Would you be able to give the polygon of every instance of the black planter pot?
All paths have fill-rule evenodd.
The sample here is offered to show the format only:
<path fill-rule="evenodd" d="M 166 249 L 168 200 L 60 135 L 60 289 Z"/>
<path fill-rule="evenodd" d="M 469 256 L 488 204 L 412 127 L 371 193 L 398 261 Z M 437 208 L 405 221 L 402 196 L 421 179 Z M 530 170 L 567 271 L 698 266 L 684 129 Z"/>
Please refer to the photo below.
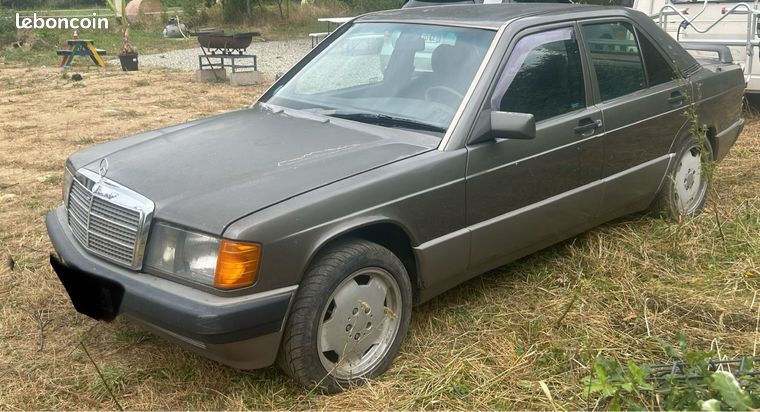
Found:
<path fill-rule="evenodd" d="M 119 55 L 119 57 L 123 71 L 138 71 L 138 53 L 131 53 L 129 54 L 123 54 Z"/>

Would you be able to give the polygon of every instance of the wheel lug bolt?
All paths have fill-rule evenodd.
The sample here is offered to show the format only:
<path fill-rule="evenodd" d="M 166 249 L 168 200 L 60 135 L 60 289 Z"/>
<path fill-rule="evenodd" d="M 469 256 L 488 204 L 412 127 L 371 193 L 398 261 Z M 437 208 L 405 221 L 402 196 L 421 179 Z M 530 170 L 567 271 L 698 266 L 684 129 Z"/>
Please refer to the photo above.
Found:
<path fill-rule="evenodd" d="M 360 336 L 362 336 L 358 333 L 354 335 L 354 339 L 357 340 L 359 340 Z"/>
<path fill-rule="evenodd" d="M 366 306 L 364 310 L 364 311 L 366 314 L 370 313 L 371 308 L 368 306 Z"/>
<path fill-rule="evenodd" d="M 352 326 L 351 324 L 347 324 L 346 329 L 347 332 L 352 330 Z"/>
<path fill-rule="evenodd" d="M 371 322 L 368 322 L 366 326 L 366 329 L 370 329 L 372 325 Z"/>
<path fill-rule="evenodd" d="M 353 308 L 352 313 L 354 315 L 356 315 L 358 312 L 358 308 Z"/>

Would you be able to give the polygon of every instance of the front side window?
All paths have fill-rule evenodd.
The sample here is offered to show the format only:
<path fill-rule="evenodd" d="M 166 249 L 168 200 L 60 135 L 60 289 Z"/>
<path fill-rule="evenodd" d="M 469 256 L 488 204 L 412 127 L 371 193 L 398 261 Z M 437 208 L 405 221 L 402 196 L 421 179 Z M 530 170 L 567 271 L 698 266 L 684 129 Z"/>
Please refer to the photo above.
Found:
<path fill-rule="evenodd" d="M 495 36 L 495 31 L 461 27 L 395 23 L 356 23 L 263 100 L 271 104 L 369 123 L 390 125 L 388 118 L 402 121 L 392 124 L 396 127 L 412 126 L 412 122 L 429 126 L 428 130 L 445 131 L 463 100 Z"/>
<path fill-rule="evenodd" d="M 642 89 L 646 87 L 645 73 L 635 35 L 632 27 L 629 23 L 621 22 L 608 22 L 610 23 L 589 24 L 583 25 L 583 31 L 595 70 L 601 98 L 604 101 L 616 98 Z"/>
<path fill-rule="evenodd" d="M 585 107 L 585 89 L 579 49 L 572 28 L 563 28 L 526 36 L 519 40 L 511 55 L 504 72 L 499 80 L 491 102 L 491 107 L 504 111 L 534 114 L 536 122 L 542 120 L 580 109 Z"/>

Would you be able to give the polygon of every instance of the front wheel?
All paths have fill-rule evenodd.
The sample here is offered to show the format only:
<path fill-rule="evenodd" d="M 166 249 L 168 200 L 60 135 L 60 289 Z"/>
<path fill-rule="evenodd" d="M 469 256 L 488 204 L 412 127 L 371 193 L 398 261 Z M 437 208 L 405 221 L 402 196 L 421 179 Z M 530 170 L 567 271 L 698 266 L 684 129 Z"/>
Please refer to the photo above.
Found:
<path fill-rule="evenodd" d="M 412 291 L 408 275 L 402 262 L 389 250 L 372 242 L 356 239 L 336 245 L 321 255 L 308 271 L 301 284 L 285 329 L 279 363 L 287 373 L 303 384 L 330 393 L 338 392 L 349 386 L 361 384 L 365 380 L 379 375 L 387 369 L 396 355 L 408 329 L 411 316 Z"/>
<path fill-rule="evenodd" d="M 712 148 L 707 138 L 701 142 L 693 137 L 689 137 L 680 144 L 676 152 L 675 163 L 668 175 L 652 207 L 654 211 L 674 220 L 678 220 L 684 217 L 693 217 L 701 211 L 706 201 L 709 189 L 711 177 Z"/>

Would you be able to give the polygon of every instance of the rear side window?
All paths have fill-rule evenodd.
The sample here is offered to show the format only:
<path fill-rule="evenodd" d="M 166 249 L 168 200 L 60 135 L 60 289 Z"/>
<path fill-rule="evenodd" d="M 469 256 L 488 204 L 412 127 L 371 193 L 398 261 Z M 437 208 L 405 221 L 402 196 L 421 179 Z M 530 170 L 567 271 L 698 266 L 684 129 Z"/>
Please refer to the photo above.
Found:
<path fill-rule="evenodd" d="M 501 111 L 507 111 L 534 114 L 536 122 L 585 107 L 585 89 L 579 49 L 572 28 L 565 28 L 529 35 L 521 39 L 515 47 L 510 57 L 505 70 L 499 80 L 490 105 Z"/>
<path fill-rule="evenodd" d="M 632 27 L 629 23 L 621 22 L 608 22 L 610 23 L 589 24 L 583 25 L 583 31 L 595 70 L 602 100 L 608 100 L 631 93 L 646 87 L 645 73 L 635 35 Z"/>
<path fill-rule="evenodd" d="M 669 63 L 644 34 L 639 31 L 638 38 L 645 64 L 649 83 L 650 86 L 665 83 L 679 78 L 677 74 Z"/>

